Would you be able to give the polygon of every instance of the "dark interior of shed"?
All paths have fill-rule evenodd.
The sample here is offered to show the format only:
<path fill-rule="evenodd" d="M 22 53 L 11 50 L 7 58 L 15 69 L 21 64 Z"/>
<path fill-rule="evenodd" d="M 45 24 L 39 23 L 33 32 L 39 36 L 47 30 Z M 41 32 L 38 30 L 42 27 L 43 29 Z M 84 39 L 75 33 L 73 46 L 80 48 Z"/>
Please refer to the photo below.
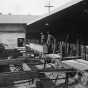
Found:
<path fill-rule="evenodd" d="M 70 7 L 56 13 L 52 15 L 46 17 L 32 24 L 27 27 L 27 33 L 26 31 L 27 37 L 28 38 L 39 38 L 40 36 L 40 34 L 38 34 L 42 31 L 43 32 L 50 31 L 54 36 L 55 34 L 56 39 L 59 40 L 63 40 L 69 42 L 76 42 L 74 41 L 78 40 L 82 43 L 83 42 L 85 42 L 85 44 L 88 44 L 88 38 L 87 40 L 88 34 L 87 30 L 88 28 L 88 1 L 86 0 L 81 2 L 80 2 Z"/>

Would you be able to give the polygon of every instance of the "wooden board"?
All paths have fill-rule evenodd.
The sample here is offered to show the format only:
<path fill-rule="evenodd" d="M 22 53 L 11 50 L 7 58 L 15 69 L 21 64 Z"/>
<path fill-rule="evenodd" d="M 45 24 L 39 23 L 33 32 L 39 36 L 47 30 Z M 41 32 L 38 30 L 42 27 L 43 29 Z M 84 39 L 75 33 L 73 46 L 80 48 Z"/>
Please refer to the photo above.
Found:
<path fill-rule="evenodd" d="M 88 61 L 86 60 L 80 59 L 75 60 L 78 61 L 79 63 L 83 63 L 87 65 L 88 65 Z"/>
<path fill-rule="evenodd" d="M 40 62 L 39 58 L 38 60 L 31 58 L 17 58 L 15 59 L 8 59 L 0 60 L 0 65 L 4 65 L 15 64 L 21 64 L 25 62 L 26 63 L 30 63 L 28 64 L 35 65 L 42 64 L 42 62 Z"/>
<path fill-rule="evenodd" d="M 68 57 L 63 57 L 63 60 L 69 60 L 80 59 L 83 57 L 81 56 L 70 56 Z"/>
<path fill-rule="evenodd" d="M 13 82 L 23 80 L 29 80 L 29 79 L 38 77 L 38 76 L 37 72 L 34 72 L 27 71 L 23 72 L 12 72 L 4 73 L 0 73 L 0 87 L 3 86 L 7 86 L 13 84 Z"/>
<path fill-rule="evenodd" d="M 88 70 L 88 65 L 83 63 L 81 63 L 75 60 L 65 60 L 67 61 L 62 61 L 63 64 L 65 64 L 70 67 L 75 69 L 83 71 Z"/>
<path fill-rule="evenodd" d="M 0 60 L 0 65 L 4 65 L 13 64 L 18 64 L 24 62 L 25 58 L 18 58 L 16 59 L 8 59 Z"/>
<path fill-rule="evenodd" d="M 61 55 L 59 54 L 46 54 L 46 56 L 45 54 L 46 58 L 57 59 L 57 58 L 61 58 Z"/>
<path fill-rule="evenodd" d="M 40 52 L 38 53 L 43 53 L 43 45 L 32 43 L 28 44 L 26 44 L 26 46 L 35 51 Z"/>

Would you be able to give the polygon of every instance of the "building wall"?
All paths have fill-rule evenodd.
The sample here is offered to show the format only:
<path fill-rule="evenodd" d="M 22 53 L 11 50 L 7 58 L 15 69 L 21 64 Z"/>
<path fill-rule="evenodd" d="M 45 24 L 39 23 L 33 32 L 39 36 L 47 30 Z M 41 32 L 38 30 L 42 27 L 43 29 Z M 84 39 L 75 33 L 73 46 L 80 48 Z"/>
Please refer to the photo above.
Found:
<path fill-rule="evenodd" d="M 24 32 L 25 30 L 26 25 L 24 24 L 0 24 L 0 32 Z"/>
<path fill-rule="evenodd" d="M 17 38 L 25 38 L 25 33 L 5 33 L 7 32 L 3 33 L 0 32 L 0 42 L 8 45 L 9 46 L 5 46 L 7 47 L 5 48 L 12 49 L 17 47 Z"/>
<path fill-rule="evenodd" d="M 5 46 L 7 47 L 5 48 L 12 49 L 17 47 L 17 39 L 20 38 L 25 38 L 25 31 L 24 33 L 25 29 L 24 25 L 18 24 L 0 24 L 0 42 L 8 45 L 9 46 Z"/>

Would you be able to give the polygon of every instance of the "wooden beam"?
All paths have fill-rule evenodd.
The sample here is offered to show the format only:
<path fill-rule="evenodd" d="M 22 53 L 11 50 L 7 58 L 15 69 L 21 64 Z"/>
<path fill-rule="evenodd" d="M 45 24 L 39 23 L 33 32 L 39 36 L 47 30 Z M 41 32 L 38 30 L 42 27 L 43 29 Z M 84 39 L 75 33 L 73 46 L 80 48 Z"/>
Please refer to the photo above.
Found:
<path fill-rule="evenodd" d="M 84 57 L 82 56 L 70 56 L 68 57 L 63 57 L 63 60 L 69 60 L 80 59 Z"/>
<path fill-rule="evenodd" d="M 21 58 L 17 59 L 8 59 L 0 60 L 0 65 L 4 65 L 13 64 L 18 64 L 24 62 L 25 59 L 24 58 Z"/>
<path fill-rule="evenodd" d="M 38 60 L 34 60 L 30 58 L 24 59 L 26 58 L 17 58 L 15 59 L 6 59 L 0 60 L 0 65 L 4 65 L 15 64 L 20 64 L 26 62 L 24 63 L 29 63 L 31 65 L 36 65 L 41 64 L 43 63 Z"/>
<path fill-rule="evenodd" d="M 47 68 L 49 69 L 38 70 L 38 72 L 76 72 L 76 70 L 71 68 L 67 69 L 65 68 L 53 69 Z"/>
<path fill-rule="evenodd" d="M 27 80 L 38 77 L 37 74 L 38 76 L 37 72 L 32 72 L 27 71 L 23 72 L 12 72 L 0 73 L 0 87 L 3 86 L 13 85 L 13 82 L 23 80 Z"/>

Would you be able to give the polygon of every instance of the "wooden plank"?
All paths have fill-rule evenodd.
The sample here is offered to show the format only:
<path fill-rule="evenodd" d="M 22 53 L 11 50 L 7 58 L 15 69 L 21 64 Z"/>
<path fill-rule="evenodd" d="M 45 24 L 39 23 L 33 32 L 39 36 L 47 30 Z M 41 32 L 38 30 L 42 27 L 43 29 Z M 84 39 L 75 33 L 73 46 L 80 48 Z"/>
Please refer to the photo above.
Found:
<path fill-rule="evenodd" d="M 28 47 L 36 52 L 43 53 L 43 45 L 32 43 L 28 44 L 25 45 Z"/>
<path fill-rule="evenodd" d="M 84 64 L 88 65 L 88 61 L 86 60 L 80 59 L 75 60 L 81 63 L 85 63 Z"/>
<path fill-rule="evenodd" d="M 83 63 L 80 63 L 75 60 L 66 60 L 68 61 L 63 61 L 61 62 L 75 69 L 82 71 L 88 70 L 88 65 Z"/>
<path fill-rule="evenodd" d="M 46 68 L 48 69 L 38 70 L 38 72 L 75 72 L 76 70 L 72 68 L 67 69 L 63 68 L 58 69 Z"/>
<path fill-rule="evenodd" d="M 4 73 L 0 73 L 0 87 L 3 86 L 5 86 L 13 84 L 13 82 L 23 80 L 27 80 L 38 77 L 37 74 L 38 76 L 37 72 L 34 72 L 27 71 L 23 72 L 10 72 Z"/>
<path fill-rule="evenodd" d="M 63 60 L 69 60 L 80 59 L 83 57 L 81 56 L 71 56 L 69 57 L 63 57 Z"/>
<path fill-rule="evenodd" d="M 5 65 L 12 64 L 16 64 L 24 62 L 25 59 L 23 58 L 20 58 L 16 59 L 8 59 L 0 60 L 0 65 Z"/>
<path fill-rule="evenodd" d="M 26 62 L 24 63 L 29 63 L 31 65 L 36 65 L 41 64 L 43 63 L 39 61 L 41 60 L 34 60 L 33 62 L 33 60 L 29 58 L 30 59 L 26 58 L 28 59 L 22 58 L 18 58 L 14 59 L 8 59 L 0 60 L 0 65 L 4 65 L 15 64 L 20 64 Z"/>
<path fill-rule="evenodd" d="M 50 60 L 57 59 L 61 58 L 61 56 L 57 54 L 45 54 L 44 57 L 39 58 L 35 58 L 26 57 L 26 59 L 29 59 L 30 58 L 30 60 L 36 60 L 34 61 L 39 60 Z M 68 57 L 63 57 L 63 60 L 69 60 L 80 59 L 83 57 L 81 56 L 70 56 Z"/>
<path fill-rule="evenodd" d="M 37 74 L 34 74 L 38 72 L 33 71 L 23 71 L 21 72 L 8 72 L 0 73 L 0 79 L 3 78 L 10 78 L 16 80 L 24 80 L 37 77 Z"/>
<path fill-rule="evenodd" d="M 45 54 L 45 56 L 46 58 L 57 59 L 61 58 L 61 55 L 59 54 Z"/>

